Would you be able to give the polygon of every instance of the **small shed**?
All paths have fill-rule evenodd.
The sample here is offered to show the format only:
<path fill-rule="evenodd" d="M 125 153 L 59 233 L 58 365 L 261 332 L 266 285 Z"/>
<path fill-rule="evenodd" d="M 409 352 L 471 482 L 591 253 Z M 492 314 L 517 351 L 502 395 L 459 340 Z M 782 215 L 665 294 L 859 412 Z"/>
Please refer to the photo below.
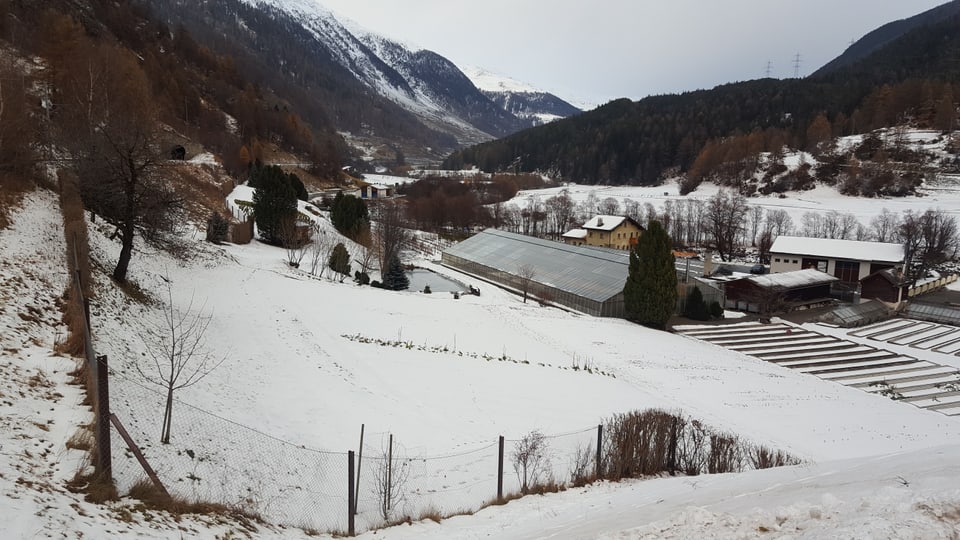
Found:
<path fill-rule="evenodd" d="M 831 299 L 831 285 L 840 280 L 814 268 L 776 274 L 756 275 L 727 282 L 724 288 L 726 296 L 726 307 L 751 312 L 789 311 L 799 306 L 813 304 Z"/>
<path fill-rule="evenodd" d="M 890 268 L 875 272 L 860 280 L 861 290 L 861 297 L 867 299 L 876 299 L 895 304 L 907 299 L 909 296 L 909 289 L 910 285 L 903 273 L 894 268 Z"/>

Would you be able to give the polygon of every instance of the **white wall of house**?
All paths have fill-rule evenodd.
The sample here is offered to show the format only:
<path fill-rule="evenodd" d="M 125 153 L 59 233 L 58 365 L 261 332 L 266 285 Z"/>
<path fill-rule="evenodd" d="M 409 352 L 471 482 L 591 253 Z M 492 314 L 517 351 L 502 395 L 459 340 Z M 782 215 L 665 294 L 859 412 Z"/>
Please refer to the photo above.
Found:
<path fill-rule="evenodd" d="M 858 263 L 859 267 L 857 279 L 862 279 L 870 274 L 871 265 L 871 261 L 855 261 L 847 259 L 840 259 L 821 257 L 816 257 L 779 253 L 771 253 L 771 273 L 777 273 L 801 270 L 804 258 L 811 259 L 826 260 L 826 269 L 818 268 L 830 275 L 836 275 L 837 261 Z"/>

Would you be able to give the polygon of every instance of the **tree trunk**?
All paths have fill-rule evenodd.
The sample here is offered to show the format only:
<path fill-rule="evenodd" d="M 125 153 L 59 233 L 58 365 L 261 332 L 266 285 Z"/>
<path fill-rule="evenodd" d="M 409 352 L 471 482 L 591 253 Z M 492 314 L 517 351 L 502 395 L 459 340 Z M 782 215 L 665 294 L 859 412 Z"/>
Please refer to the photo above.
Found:
<path fill-rule="evenodd" d="M 118 261 L 113 273 L 113 279 L 119 283 L 125 283 L 128 270 L 129 263 L 131 259 L 134 243 L 134 228 L 132 224 L 124 224 L 121 233 L 121 239 L 122 247 Z"/>
<path fill-rule="evenodd" d="M 161 439 L 161 443 L 165 444 L 169 444 L 170 440 L 172 417 L 173 387 L 168 387 L 168 390 L 164 415 Z"/>

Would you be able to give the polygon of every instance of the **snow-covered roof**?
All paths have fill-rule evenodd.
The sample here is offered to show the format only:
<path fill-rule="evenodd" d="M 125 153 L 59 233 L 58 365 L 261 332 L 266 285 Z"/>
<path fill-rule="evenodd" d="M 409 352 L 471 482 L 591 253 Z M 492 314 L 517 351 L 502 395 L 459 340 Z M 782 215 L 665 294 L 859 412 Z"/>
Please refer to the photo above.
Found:
<path fill-rule="evenodd" d="M 627 218 L 622 216 L 602 215 L 598 215 L 593 218 L 583 225 L 582 229 L 588 229 L 604 231 L 612 231 L 623 223 Z"/>
<path fill-rule="evenodd" d="M 820 285 L 838 281 L 840 279 L 815 269 L 810 268 L 796 271 L 752 276 L 746 279 L 763 288 L 784 288 L 789 289 L 793 288 Z"/>
<path fill-rule="evenodd" d="M 783 236 L 778 236 L 774 242 L 770 250 L 772 254 L 782 254 L 816 256 L 825 258 L 864 261 L 896 263 L 902 262 L 904 258 L 904 249 L 902 244 L 815 238 Z"/>
<path fill-rule="evenodd" d="M 570 230 L 562 235 L 563 238 L 578 239 L 583 239 L 587 237 L 588 231 L 584 229 L 580 228 Z"/>

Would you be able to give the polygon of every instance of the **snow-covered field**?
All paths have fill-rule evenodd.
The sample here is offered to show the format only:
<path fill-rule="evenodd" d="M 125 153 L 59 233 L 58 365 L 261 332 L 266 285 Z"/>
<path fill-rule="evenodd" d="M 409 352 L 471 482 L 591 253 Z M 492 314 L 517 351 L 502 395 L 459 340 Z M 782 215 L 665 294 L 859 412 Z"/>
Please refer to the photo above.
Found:
<path fill-rule="evenodd" d="M 222 502 L 246 505 L 283 524 L 325 530 L 342 529 L 344 524 L 310 521 L 330 508 L 341 517 L 342 496 L 346 482 L 343 452 L 357 448 L 361 423 L 365 425 L 365 460 L 378 451 L 390 432 L 408 457 L 450 466 L 428 472 L 442 487 L 410 498 L 443 509 L 490 499 L 497 436 L 514 440 L 537 428 L 547 435 L 587 432 L 612 414 L 648 407 L 680 410 L 713 426 L 801 457 L 804 465 L 729 475 L 665 478 L 593 486 L 527 498 L 465 516 L 365 533 L 368 538 L 741 538 L 767 535 L 813 538 L 829 536 L 947 538 L 960 533 L 960 493 L 957 489 L 960 421 L 820 379 L 683 336 L 655 332 L 618 320 L 598 319 L 542 307 L 422 260 L 418 263 L 483 289 L 481 297 L 384 291 L 312 278 L 287 266 L 284 251 L 258 244 L 216 247 L 191 239 L 192 259 L 183 262 L 145 247 L 135 253 L 130 276 L 150 297 L 161 299 L 169 279 L 175 305 L 186 306 L 191 299 L 213 318 L 206 345 L 226 359 L 208 378 L 178 392 L 171 445 L 159 445 L 160 398 L 139 385 L 130 364 L 144 352 L 143 325 L 160 317 L 160 306 L 132 303 L 101 274 L 93 311 L 97 350 L 112 359 L 112 406 L 173 491 L 222 496 Z M 4 537 L 175 537 L 222 538 L 228 525 L 143 517 L 122 521 L 116 507 L 95 507 L 62 489 L 79 459 L 62 445 L 74 426 L 90 420 L 75 389 L 64 386 L 65 361 L 48 353 L 61 329 L 54 314 L 35 324 L 18 316 L 32 303 L 49 312 L 64 283 L 55 197 L 38 193 L 27 198 L 15 228 L 0 232 L 0 279 L 7 284 L 2 313 L 3 422 L 25 426 L 25 437 L 6 431 L 1 441 L 0 518 L 15 525 Z M 15 373 L 43 369 L 60 399 L 18 398 Z M 120 247 L 106 238 L 110 231 L 91 230 L 94 257 L 109 270 Z M 363 529 L 378 522 L 371 493 L 362 494 L 358 522 Z M 134 480 L 130 457 L 116 446 L 117 475 L 121 488 Z M 252 537 L 291 538 L 305 535 L 298 529 L 261 528 Z M 52 470 L 51 488 L 30 484 Z M 54 420 L 49 432 L 32 424 Z M 40 467 L 26 470 L 24 464 L 39 459 Z M 517 483 L 507 465 L 508 487 Z M 381 346 L 370 340 L 405 344 Z"/>

